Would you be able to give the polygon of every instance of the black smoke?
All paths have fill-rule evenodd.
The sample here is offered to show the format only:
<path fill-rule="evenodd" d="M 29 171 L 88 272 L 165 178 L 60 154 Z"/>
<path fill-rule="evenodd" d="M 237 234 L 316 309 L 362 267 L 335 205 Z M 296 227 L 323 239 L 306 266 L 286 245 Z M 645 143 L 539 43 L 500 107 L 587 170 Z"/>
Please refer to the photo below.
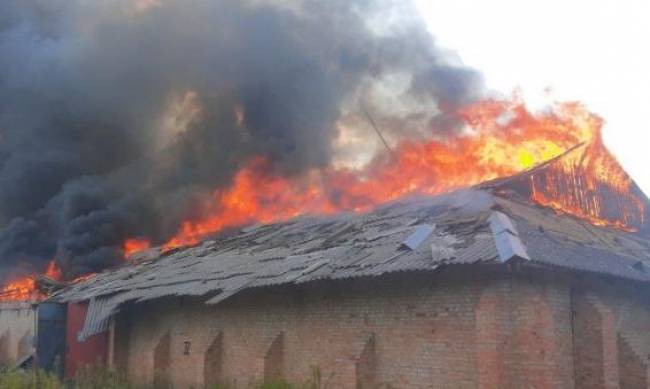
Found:
<path fill-rule="evenodd" d="M 252 155 L 266 155 L 278 171 L 289 174 L 332 163 L 337 124 L 343 116 L 360 116 L 360 105 L 368 106 L 395 139 L 410 135 L 409 128 L 418 126 L 443 131 L 454 131 L 456 108 L 476 99 L 482 93 L 480 76 L 440 50 L 411 5 L 396 1 L 374 0 L 283 1 L 279 0 L 117 0 L 112 2 L 73 0 L 2 0 L 0 8 L 0 275 L 20 265 L 40 269 L 56 255 L 69 275 L 102 269 L 119 261 L 124 237 L 141 236 L 160 243 L 174 233 L 182 219 L 196 217 L 197 205 L 216 187 L 227 185 L 234 172 Z M 393 85 L 395 79 L 401 80 L 392 98 L 419 103 L 398 113 L 390 111 L 379 86 Z"/>

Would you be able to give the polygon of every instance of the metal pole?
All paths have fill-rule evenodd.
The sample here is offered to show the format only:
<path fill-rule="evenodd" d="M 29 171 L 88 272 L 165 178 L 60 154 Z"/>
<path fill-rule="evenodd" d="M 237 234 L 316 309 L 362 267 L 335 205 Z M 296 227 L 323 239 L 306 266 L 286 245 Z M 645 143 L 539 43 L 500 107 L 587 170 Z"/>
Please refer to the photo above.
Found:
<path fill-rule="evenodd" d="M 383 143 L 386 148 L 389 152 L 393 152 L 391 148 L 382 134 L 379 130 L 375 123 L 373 119 L 365 107 L 365 106 L 361 105 L 362 109 L 369 121 L 371 125 Z"/>

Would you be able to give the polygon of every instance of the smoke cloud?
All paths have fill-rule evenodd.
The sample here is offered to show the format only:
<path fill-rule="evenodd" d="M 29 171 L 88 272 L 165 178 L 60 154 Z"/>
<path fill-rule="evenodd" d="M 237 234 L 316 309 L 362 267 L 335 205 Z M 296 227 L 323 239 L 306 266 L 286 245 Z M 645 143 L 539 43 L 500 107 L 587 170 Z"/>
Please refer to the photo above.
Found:
<path fill-rule="evenodd" d="M 277 171 L 289 175 L 314 167 L 330 165 L 343 152 L 336 147 L 343 122 L 372 137 L 360 109 L 367 106 L 392 141 L 407 137 L 453 132 L 457 127 L 456 109 L 481 97 L 482 76 L 439 48 L 411 5 L 389 0 L 272 1 L 268 0 L 149 0 L 98 2 L 78 0 L 5 0 L 0 3 L 0 275 L 21 267 L 41 270 L 56 256 L 69 276 L 99 270 L 120 261 L 123 239 L 139 235 L 160 243 L 176 232 L 181 220 L 197 217 L 208 193 L 229 183 L 235 171 L 252 156 L 265 155 Z"/>

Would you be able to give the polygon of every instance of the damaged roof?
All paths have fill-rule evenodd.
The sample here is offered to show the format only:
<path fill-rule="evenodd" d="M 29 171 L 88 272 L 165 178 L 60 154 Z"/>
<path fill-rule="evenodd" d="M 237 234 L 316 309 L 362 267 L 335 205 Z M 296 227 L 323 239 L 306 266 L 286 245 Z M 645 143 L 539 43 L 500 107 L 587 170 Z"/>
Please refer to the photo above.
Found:
<path fill-rule="evenodd" d="M 317 280 L 374 277 L 389 273 L 412 271 L 432 271 L 444 265 L 487 263 L 498 264 L 517 259 L 526 262 L 580 271 L 599 273 L 644 282 L 650 282 L 650 239 L 644 235 L 595 226 L 574 217 L 556 214 L 553 210 L 535 205 L 513 193 L 503 198 L 495 190 L 474 188 L 458 191 L 440 196 L 405 199 L 382 206 L 367 214 L 341 214 L 327 217 L 303 216 L 285 223 L 249 226 L 193 247 L 162 254 L 156 249 L 143 253 L 142 263 L 102 273 L 90 280 L 73 285 L 52 297 L 57 301 L 90 301 L 88 316 L 80 337 L 84 338 L 105 329 L 107 319 L 125 302 L 140 302 L 168 296 L 207 296 L 206 304 L 215 304 L 245 289 L 286 284 L 299 284 Z"/>
<path fill-rule="evenodd" d="M 514 176 L 485 183 L 475 187 L 442 195 L 402 199 L 379 207 L 366 214 L 347 213 L 330 216 L 302 216 L 283 223 L 250 226 L 225 233 L 198 246 L 162 253 L 157 248 L 141 253 L 138 264 L 104 272 L 87 281 L 74 284 L 52 297 L 55 302 L 89 301 L 87 317 L 79 337 L 83 339 L 106 329 L 107 321 L 124 303 L 145 301 L 170 296 L 204 296 L 207 304 L 216 304 L 244 290 L 275 285 L 295 285 L 313 281 L 373 277 L 398 272 L 433 271 L 443 266 L 478 264 L 503 264 L 512 261 L 574 271 L 597 273 L 640 282 L 650 282 L 650 222 L 650 202 L 632 181 L 630 191 L 643 205 L 633 219 L 640 223 L 635 233 L 612 228 L 595 226 L 584 220 L 537 205 L 529 200 L 534 183 L 554 179 L 554 165 L 572 153 L 585 153 L 586 147 L 579 145 L 557 158 Z M 603 201 L 620 207 L 618 195 L 605 185 L 597 190 Z M 579 181 L 583 172 L 576 170 L 570 178 Z M 562 189 L 568 194 L 574 189 L 569 185 Z"/>

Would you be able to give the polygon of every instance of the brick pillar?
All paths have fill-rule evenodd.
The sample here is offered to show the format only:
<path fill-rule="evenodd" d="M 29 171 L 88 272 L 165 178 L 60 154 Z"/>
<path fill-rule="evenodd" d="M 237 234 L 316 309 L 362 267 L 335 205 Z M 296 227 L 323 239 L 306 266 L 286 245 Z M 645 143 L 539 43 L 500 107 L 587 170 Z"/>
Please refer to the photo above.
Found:
<path fill-rule="evenodd" d="M 616 319 L 614 314 L 594 296 L 588 296 L 582 293 L 576 293 L 573 300 L 574 308 L 574 319 L 573 323 L 574 337 L 574 356 L 576 389 L 619 389 L 619 379 L 618 362 L 619 364 L 616 324 Z"/>
<path fill-rule="evenodd" d="M 268 348 L 263 359 L 263 377 L 266 382 L 276 381 L 284 378 L 284 333 L 279 333 Z"/>
<path fill-rule="evenodd" d="M 336 388 L 355 389 L 365 389 L 374 388 L 376 384 L 377 361 L 376 350 L 376 338 L 374 334 L 364 334 L 356 341 L 351 343 L 351 353 L 347 357 L 341 358 L 336 360 L 336 369 L 338 380 Z"/>
<path fill-rule="evenodd" d="M 206 350 L 204 358 L 204 368 L 203 372 L 204 380 L 204 386 L 209 387 L 223 383 L 224 378 L 223 375 L 223 333 L 220 331 Z"/>
<path fill-rule="evenodd" d="M 375 347 L 375 336 L 371 335 L 366 342 L 362 351 L 357 360 L 355 365 L 356 381 L 356 387 L 359 389 L 371 389 L 376 387 L 376 364 L 377 366 Z"/>
<path fill-rule="evenodd" d="M 620 384 L 621 389 L 648 389 L 648 368 L 642 359 L 634 351 L 623 336 L 619 335 L 618 338 L 618 357 Z"/>
<path fill-rule="evenodd" d="M 599 310 L 602 316 L 602 334 L 603 340 L 604 366 L 603 364 L 605 389 L 619 389 L 618 350 L 616 317 L 610 310 L 599 304 L 598 303 Z"/>
<path fill-rule="evenodd" d="M 487 286 L 482 292 L 475 310 L 476 316 L 477 389 L 502 388 L 506 387 L 505 369 L 509 321 L 506 290 L 504 290 L 505 284 Z"/>
<path fill-rule="evenodd" d="M 484 288 L 475 307 L 476 327 L 476 387 L 485 389 L 498 388 L 502 389 L 537 388 L 573 388 L 572 353 L 570 323 L 571 319 L 569 289 L 562 284 L 514 276 L 510 279 L 492 280 Z"/>
<path fill-rule="evenodd" d="M 171 336 L 169 330 L 160 338 L 153 351 L 153 383 L 155 388 L 166 388 L 171 386 L 170 366 L 171 360 Z"/>

